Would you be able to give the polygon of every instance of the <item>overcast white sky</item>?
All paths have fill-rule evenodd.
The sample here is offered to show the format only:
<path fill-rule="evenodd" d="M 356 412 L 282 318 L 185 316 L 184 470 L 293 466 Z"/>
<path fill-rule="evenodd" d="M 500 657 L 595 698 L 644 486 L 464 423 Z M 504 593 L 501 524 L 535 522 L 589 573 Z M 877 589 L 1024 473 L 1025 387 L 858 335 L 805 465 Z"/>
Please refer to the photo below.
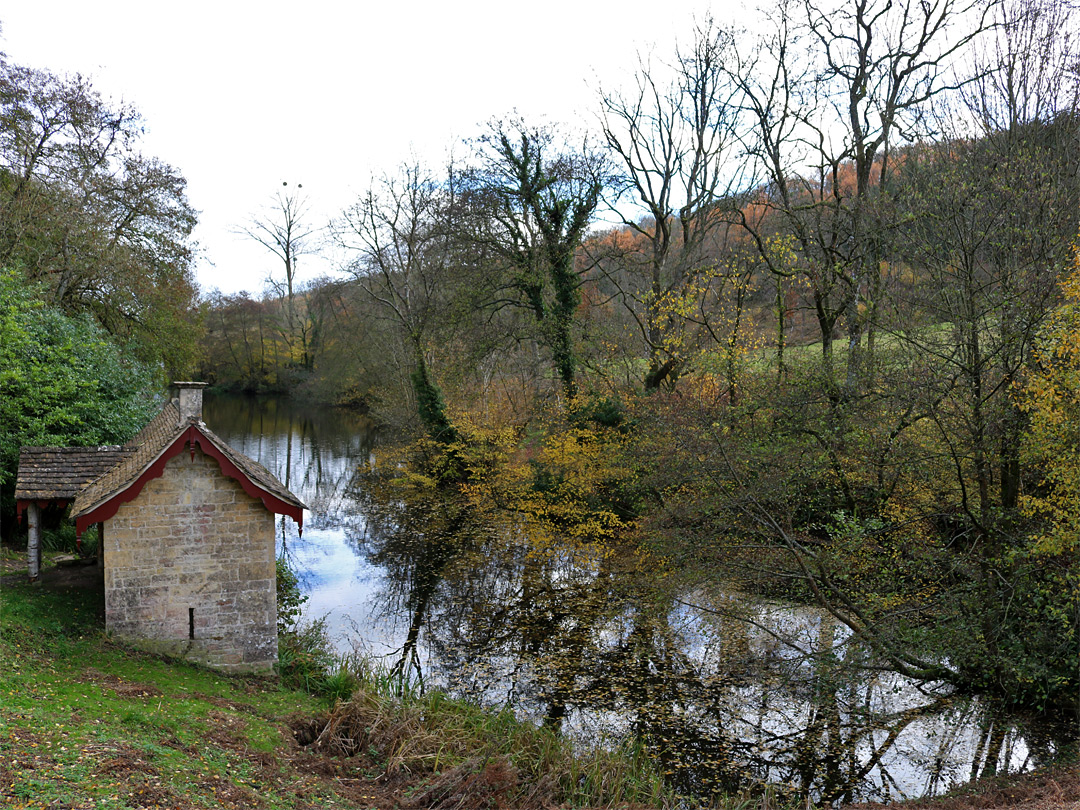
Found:
<path fill-rule="evenodd" d="M 476 133 L 478 124 L 516 109 L 528 118 L 584 125 L 594 114 L 597 83 L 612 86 L 628 78 L 637 64 L 636 53 L 654 47 L 657 57 L 669 57 L 711 5 L 720 23 L 732 12 L 703 0 L 667 0 L 661 4 L 639 0 L 545 0 L 533 3 L 491 0 L 381 3 L 316 0 L 293 4 L 195 0 L 185 3 L 60 0 L 56 2 L 9 2 L 0 7 L 1 49 L 17 64 L 91 76 L 102 95 L 134 104 L 146 120 L 144 150 L 178 167 L 189 182 L 189 199 L 201 216 L 195 236 L 203 249 L 196 273 L 202 290 L 261 292 L 267 273 L 278 268 L 267 250 L 233 232 L 272 199 L 283 181 L 302 184 L 311 204 L 310 222 L 320 224 L 348 204 L 368 183 L 372 174 L 390 170 L 413 153 L 437 162 L 455 143 Z M 331 272 L 332 266 L 311 257 L 299 266 L 304 278 Z"/>

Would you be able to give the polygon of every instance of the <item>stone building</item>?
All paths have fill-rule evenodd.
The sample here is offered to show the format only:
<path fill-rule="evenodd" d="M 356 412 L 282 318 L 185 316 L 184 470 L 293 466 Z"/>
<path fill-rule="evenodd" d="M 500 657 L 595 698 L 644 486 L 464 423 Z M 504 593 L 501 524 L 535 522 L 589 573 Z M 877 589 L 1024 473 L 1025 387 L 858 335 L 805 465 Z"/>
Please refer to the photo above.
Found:
<path fill-rule="evenodd" d="M 203 663 L 227 671 L 269 671 L 277 657 L 276 613 L 275 514 L 287 515 L 301 525 L 304 505 L 265 468 L 231 448 L 202 423 L 202 383 L 177 382 L 176 395 L 136 437 L 120 448 L 22 448 L 16 491 L 19 512 L 28 514 L 30 577 L 38 576 L 40 510 L 48 505 L 68 503 L 79 537 L 92 525 L 99 525 L 98 562 L 104 574 L 106 630 L 140 647 Z"/>

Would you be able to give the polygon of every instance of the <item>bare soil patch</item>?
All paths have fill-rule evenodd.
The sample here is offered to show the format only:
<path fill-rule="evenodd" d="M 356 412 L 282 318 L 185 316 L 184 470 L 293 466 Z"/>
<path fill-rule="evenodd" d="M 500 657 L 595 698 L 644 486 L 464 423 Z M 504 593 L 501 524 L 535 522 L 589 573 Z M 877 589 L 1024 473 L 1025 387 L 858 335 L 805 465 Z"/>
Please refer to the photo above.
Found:
<path fill-rule="evenodd" d="M 190 695 L 192 699 L 200 700 L 208 703 L 220 709 L 226 709 L 233 712 L 244 713 L 250 713 L 254 711 L 254 707 L 249 704 L 230 700 L 225 698 L 210 695 L 199 692 L 195 692 Z"/>
<path fill-rule="evenodd" d="M 42 568 L 36 583 L 40 587 L 51 589 L 85 588 L 97 590 L 104 594 L 104 582 L 102 569 L 93 562 L 80 560 L 72 564 L 51 565 Z M 24 553 L 17 559 L 6 558 L 3 562 L 1 584 L 15 584 L 27 581 L 27 571 Z"/>
<path fill-rule="evenodd" d="M 132 747 L 120 745 L 116 746 L 103 747 L 96 752 L 90 747 L 84 749 L 84 755 L 95 756 L 97 760 L 95 770 L 100 774 L 113 776 L 128 777 L 138 774 L 154 776 L 158 775 L 158 769 L 146 759 L 143 753 Z"/>
<path fill-rule="evenodd" d="M 160 689 L 152 684 L 148 684 L 130 681 L 111 674 L 107 674 L 96 670 L 88 670 L 81 682 L 92 683 L 110 691 L 120 697 L 129 698 L 161 697 L 163 693 Z"/>

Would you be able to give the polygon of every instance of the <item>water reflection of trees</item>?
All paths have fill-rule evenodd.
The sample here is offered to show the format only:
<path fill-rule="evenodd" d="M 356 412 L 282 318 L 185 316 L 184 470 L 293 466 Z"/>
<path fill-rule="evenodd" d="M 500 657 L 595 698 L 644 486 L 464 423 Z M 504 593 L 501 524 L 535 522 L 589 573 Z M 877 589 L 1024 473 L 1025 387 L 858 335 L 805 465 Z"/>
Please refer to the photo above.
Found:
<path fill-rule="evenodd" d="M 921 694 L 893 673 L 875 670 L 876 663 L 835 623 L 811 610 L 782 609 L 724 595 L 684 600 L 637 567 L 632 555 L 593 556 L 577 548 L 537 549 L 518 539 L 514 525 L 487 525 L 465 506 L 437 491 L 403 496 L 366 476 L 356 491 L 368 518 L 367 555 L 386 570 L 385 609 L 406 619 L 409 630 L 392 666 L 400 673 L 426 674 L 458 695 L 482 702 L 513 705 L 519 713 L 575 736 L 641 740 L 679 790 L 705 798 L 769 781 L 823 801 L 850 801 L 938 791 L 966 777 L 965 767 L 981 771 L 1012 758 L 1023 746 L 1016 733 L 999 723 L 993 736 L 981 731 L 973 705 L 934 694 Z M 933 740 L 929 723 L 949 731 Z"/>
<path fill-rule="evenodd" d="M 349 489 L 366 515 L 367 532 L 364 536 L 364 549 L 370 563 L 381 567 L 386 574 L 381 613 L 385 618 L 404 617 L 409 624 L 402 647 L 390 654 L 397 657 L 390 665 L 391 674 L 416 680 L 422 687 L 424 680 L 424 672 L 419 651 L 420 633 L 430 622 L 433 612 L 438 613 L 437 601 L 443 593 L 447 567 L 467 553 L 475 528 L 467 511 L 448 499 L 442 499 L 433 495 L 413 497 L 407 502 L 388 494 L 381 477 L 361 470 Z"/>
<path fill-rule="evenodd" d="M 671 782 L 686 793 L 707 797 L 761 782 L 782 783 L 803 794 L 829 801 L 941 792 L 952 784 L 1010 765 L 1049 760 L 1055 743 L 1021 735 L 1008 717 L 984 712 L 977 704 L 919 692 L 853 644 L 846 630 L 813 611 L 772 606 L 730 594 L 675 593 L 629 554 L 605 555 L 579 548 L 530 547 L 513 524 L 493 525 L 443 491 L 414 489 L 408 499 L 366 468 L 374 437 L 367 425 L 344 414 L 292 408 L 274 400 L 237 407 L 210 399 L 207 423 L 232 445 L 264 463 L 312 507 L 309 527 L 338 529 L 369 562 L 385 570 L 381 610 L 403 626 L 402 642 L 391 660 L 391 669 L 415 679 L 434 679 L 457 694 L 482 702 L 513 705 L 519 713 L 581 738 L 638 739 L 661 764 Z"/>

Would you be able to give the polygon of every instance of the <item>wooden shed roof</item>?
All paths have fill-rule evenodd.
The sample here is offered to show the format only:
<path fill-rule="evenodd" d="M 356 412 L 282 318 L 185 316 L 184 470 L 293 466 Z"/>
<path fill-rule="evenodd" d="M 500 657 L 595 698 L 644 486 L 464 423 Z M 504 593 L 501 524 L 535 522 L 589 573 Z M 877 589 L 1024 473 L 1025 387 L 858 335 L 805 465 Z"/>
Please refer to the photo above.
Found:
<path fill-rule="evenodd" d="M 132 452 L 129 448 L 112 445 L 93 447 L 24 447 L 20 449 L 15 498 L 20 501 L 72 500 L 90 482 L 117 465 L 123 456 Z"/>

